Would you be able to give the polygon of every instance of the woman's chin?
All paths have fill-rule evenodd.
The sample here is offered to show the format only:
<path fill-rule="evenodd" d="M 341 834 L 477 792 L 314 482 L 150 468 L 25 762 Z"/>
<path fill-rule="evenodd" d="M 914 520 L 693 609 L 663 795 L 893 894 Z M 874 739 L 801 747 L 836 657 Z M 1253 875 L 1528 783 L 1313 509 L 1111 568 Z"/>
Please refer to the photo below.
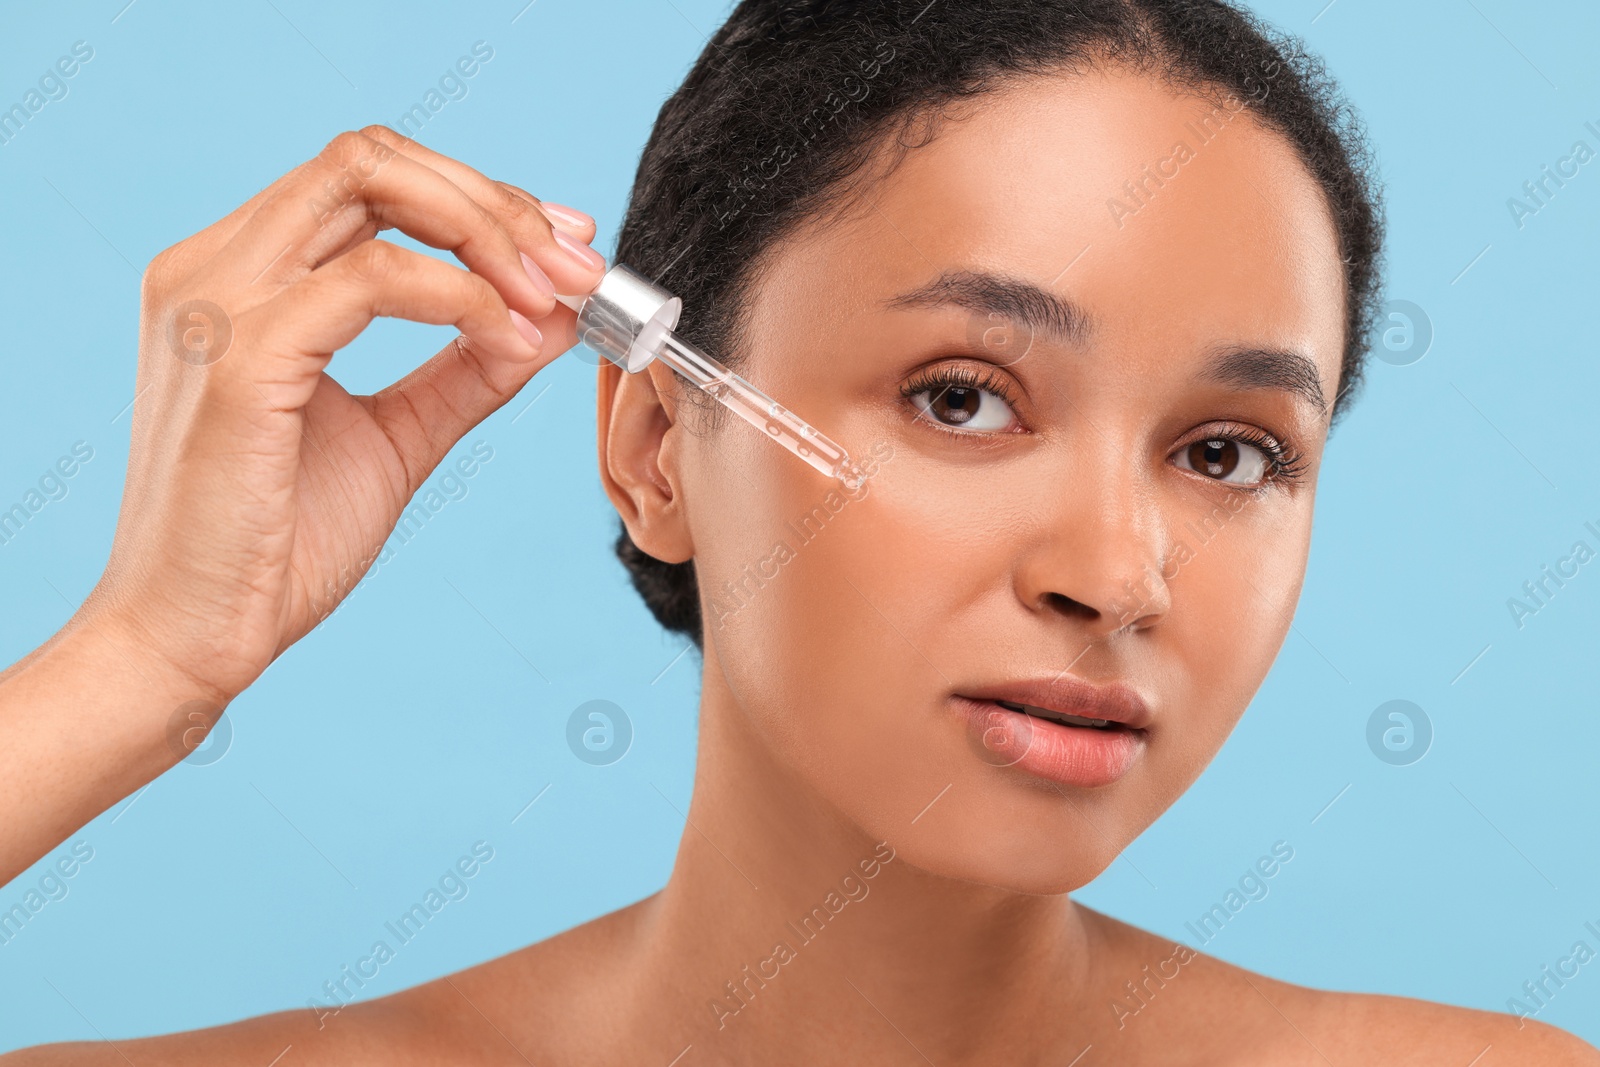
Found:
<path fill-rule="evenodd" d="M 1062 841 L 1058 847 L 1040 847 L 1039 838 L 1020 834 L 1007 840 L 991 838 L 974 847 L 959 848 L 955 839 L 931 835 L 920 841 L 907 840 L 897 846 L 897 862 L 926 875 L 1009 893 L 1037 896 L 1060 896 L 1082 888 L 1101 874 L 1116 858 L 1102 843 L 1083 849 L 1073 847 L 1080 843 Z"/>

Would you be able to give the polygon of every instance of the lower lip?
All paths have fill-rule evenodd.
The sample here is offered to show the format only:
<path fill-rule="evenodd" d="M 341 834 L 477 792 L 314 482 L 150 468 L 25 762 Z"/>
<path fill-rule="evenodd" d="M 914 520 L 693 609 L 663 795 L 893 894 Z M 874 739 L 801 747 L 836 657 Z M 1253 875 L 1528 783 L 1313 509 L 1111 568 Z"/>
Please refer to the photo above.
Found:
<path fill-rule="evenodd" d="M 992 765 L 1018 769 L 1061 784 L 1085 787 L 1107 786 L 1121 778 L 1141 755 L 1146 745 L 1145 731 L 1127 728 L 1105 729 L 1070 726 L 1010 710 L 991 700 L 978 700 L 957 695 L 951 698 L 981 756 Z"/>

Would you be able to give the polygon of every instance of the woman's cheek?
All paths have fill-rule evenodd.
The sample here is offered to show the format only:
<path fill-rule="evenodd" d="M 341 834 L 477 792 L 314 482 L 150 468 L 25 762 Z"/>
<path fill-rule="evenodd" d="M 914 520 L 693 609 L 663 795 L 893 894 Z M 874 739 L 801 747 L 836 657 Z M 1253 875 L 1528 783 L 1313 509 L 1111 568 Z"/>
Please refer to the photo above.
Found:
<path fill-rule="evenodd" d="M 723 621 L 720 631 L 708 622 L 708 637 L 717 641 L 720 666 L 741 709 L 792 764 L 836 802 L 862 816 L 919 793 L 902 775 L 949 773 L 936 759 L 948 732 L 939 721 L 952 664 L 945 644 L 965 587 L 977 588 L 982 562 L 953 550 L 949 523 L 930 522 L 929 503 L 889 491 L 887 480 L 856 497 L 816 490 L 812 504 L 779 521 L 784 561 L 766 570 L 774 576 Z"/>
<path fill-rule="evenodd" d="M 1174 723 L 1191 736 L 1208 762 L 1229 734 L 1269 671 L 1289 630 L 1300 591 L 1309 543 L 1310 517 L 1293 501 L 1267 499 L 1249 503 L 1222 528 L 1183 525 L 1177 557 L 1188 557 L 1169 582 L 1173 609 L 1161 624 L 1169 655 L 1189 684 L 1188 712 Z"/>

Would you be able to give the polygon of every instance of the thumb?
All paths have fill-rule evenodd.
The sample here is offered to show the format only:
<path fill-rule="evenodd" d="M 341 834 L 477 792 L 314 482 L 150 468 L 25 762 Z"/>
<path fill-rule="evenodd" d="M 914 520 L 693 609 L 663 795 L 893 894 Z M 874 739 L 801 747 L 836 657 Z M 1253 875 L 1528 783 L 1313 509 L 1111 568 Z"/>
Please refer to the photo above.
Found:
<path fill-rule="evenodd" d="M 516 395 L 538 371 L 578 342 L 575 312 L 559 304 L 551 314 L 533 323 L 544 337 L 537 357 L 525 363 L 514 363 L 479 352 L 463 334 L 405 377 L 367 399 L 369 412 L 402 458 L 408 481 L 405 494 L 412 495 L 465 434 Z"/>

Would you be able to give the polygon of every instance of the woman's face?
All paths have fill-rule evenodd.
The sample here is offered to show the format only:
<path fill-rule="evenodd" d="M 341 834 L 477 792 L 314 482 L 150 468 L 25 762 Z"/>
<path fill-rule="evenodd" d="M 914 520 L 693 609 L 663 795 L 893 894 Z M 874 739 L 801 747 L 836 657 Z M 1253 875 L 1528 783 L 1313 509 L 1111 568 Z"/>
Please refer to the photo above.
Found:
<path fill-rule="evenodd" d="M 666 430 L 658 458 L 675 500 L 666 511 L 629 520 L 640 545 L 685 544 L 698 569 L 706 648 L 705 713 L 730 715 L 739 737 L 911 864 L 948 876 L 1030 892 L 1063 892 L 1090 880 L 1188 787 L 1224 742 L 1270 666 L 1290 624 L 1308 552 L 1316 477 L 1339 377 L 1345 302 L 1336 236 L 1320 189 L 1287 142 L 1252 119 L 1132 73 L 1116 71 L 1026 79 L 984 97 L 864 192 L 862 202 L 809 223 L 765 259 L 750 308 L 740 371 L 876 470 L 854 497 L 731 417 L 712 434 Z M 1049 722 L 984 697 L 1118 721 L 1105 728 Z"/>

